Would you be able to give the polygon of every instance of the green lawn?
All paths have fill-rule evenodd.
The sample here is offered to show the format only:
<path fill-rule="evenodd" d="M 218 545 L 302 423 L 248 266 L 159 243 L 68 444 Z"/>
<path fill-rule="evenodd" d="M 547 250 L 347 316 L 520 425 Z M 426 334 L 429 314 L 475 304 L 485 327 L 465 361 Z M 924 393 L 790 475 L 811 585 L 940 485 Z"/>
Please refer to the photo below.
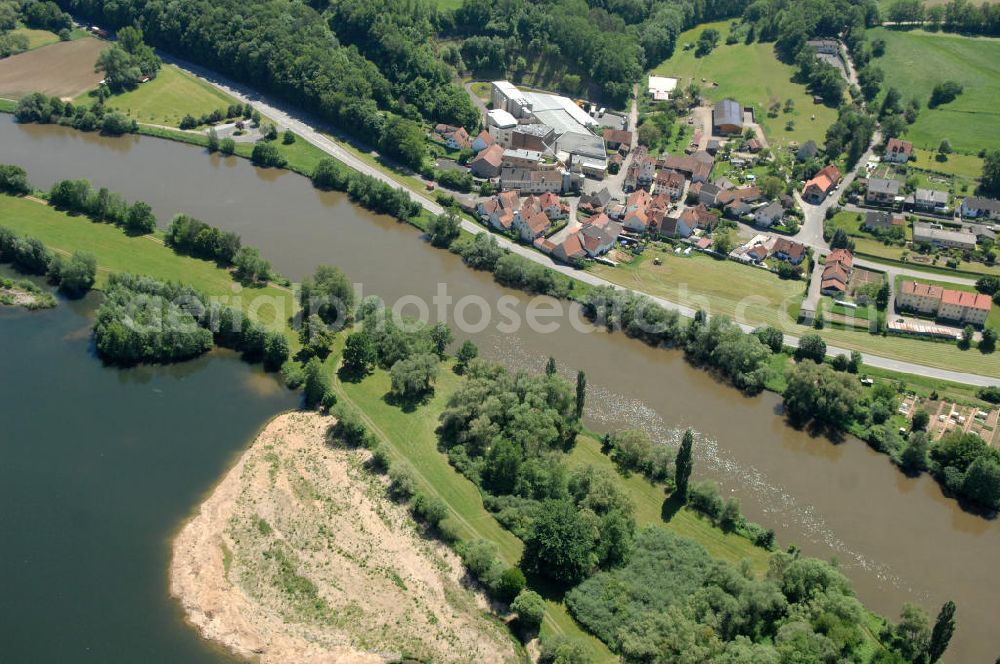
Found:
<path fill-rule="evenodd" d="M 910 126 L 905 137 L 919 147 L 936 150 L 942 139 L 947 138 L 957 152 L 976 154 L 983 148 L 1000 148 L 1000 39 L 981 38 L 920 31 L 898 31 L 875 27 L 868 32 L 869 39 L 881 38 L 887 41 L 886 54 L 875 61 L 885 72 L 886 86 L 898 87 L 906 101 L 915 95 L 923 104 L 915 124 Z M 933 86 L 946 80 L 955 80 L 964 86 L 964 92 L 954 101 L 934 109 L 926 107 Z"/>
<path fill-rule="evenodd" d="M 109 224 L 93 222 L 83 216 L 72 216 L 30 199 L 0 195 L 0 224 L 24 235 L 37 238 L 53 251 L 65 254 L 80 250 L 94 254 L 98 262 L 97 288 L 103 286 L 111 272 L 128 272 L 147 275 L 158 279 L 177 281 L 193 286 L 209 296 L 232 296 L 239 288 L 229 271 L 219 268 L 212 262 L 179 255 L 164 245 L 159 236 L 128 237 L 121 229 Z M 242 290 L 240 294 L 245 305 L 254 297 L 269 298 L 276 306 L 266 305 L 258 309 L 262 322 L 273 322 L 277 307 L 282 307 L 290 317 L 294 301 L 291 291 L 277 286 Z M 288 332 L 294 349 L 297 345 L 297 336 Z"/>
<path fill-rule="evenodd" d="M 910 162 L 911 166 L 924 170 L 955 176 L 969 181 L 977 180 L 981 177 L 984 160 L 977 155 L 968 155 L 955 153 L 948 155 L 947 161 L 939 162 L 936 158 L 936 151 L 915 148 L 916 159 Z"/>
<path fill-rule="evenodd" d="M 727 260 L 718 260 L 699 252 L 694 252 L 689 256 L 675 255 L 671 249 L 663 250 L 649 246 L 643 254 L 632 262 L 614 267 L 596 264 L 587 269 L 615 283 L 694 308 L 705 308 L 711 314 L 720 314 L 753 324 L 779 322 L 777 312 L 786 308 L 788 304 L 803 297 L 805 289 L 805 281 L 782 280 L 768 271 L 746 266 Z M 654 265 L 653 259 L 659 257 L 662 265 Z"/>
<path fill-rule="evenodd" d="M 31 50 L 59 42 L 60 40 L 57 34 L 47 30 L 34 29 L 25 27 L 20 27 L 8 33 L 12 35 L 25 35 L 28 39 L 28 49 Z"/>
<path fill-rule="evenodd" d="M 822 145 L 828 127 L 836 120 L 836 110 L 814 103 L 803 85 L 791 82 L 796 69 L 777 60 L 772 43 L 763 43 L 724 45 L 729 31 L 729 21 L 701 25 L 680 35 L 674 55 L 654 68 L 655 74 L 679 78 L 681 88 L 692 82 L 700 86 L 703 96 L 714 102 L 730 96 L 744 105 L 754 105 L 757 120 L 763 127 L 771 145 L 779 145 L 793 140 L 802 143 L 811 139 Z M 704 58 L 695 58 L 695 49 L 683 50 L 684 43 L 695 43 L 703 30 L 712 27 L 721 32 L 721 44 Z M 788 98 L 794 100 L 795 110 L 788 114 L 782 113 L 776 118 L 767 118 L 767 110 L 771 103 L 777 101 L 783 105 Z M 795 121 L 794 131 L 785 131 L 785 123 L 790 119 Z"/>
<path fill-rule="evenodd" d="M 177 126 L 187 113 L 197 117 L 218 109 L 224 110 L 237 101 L 210 85 L 192 76 L 172 65 L 164 64 L 156 78 L 147 83 L 141 84 L 135 89 L 112 97 L 106 102 L 108 106 L 122 110 L 141 122 L 173 126 Z"/>

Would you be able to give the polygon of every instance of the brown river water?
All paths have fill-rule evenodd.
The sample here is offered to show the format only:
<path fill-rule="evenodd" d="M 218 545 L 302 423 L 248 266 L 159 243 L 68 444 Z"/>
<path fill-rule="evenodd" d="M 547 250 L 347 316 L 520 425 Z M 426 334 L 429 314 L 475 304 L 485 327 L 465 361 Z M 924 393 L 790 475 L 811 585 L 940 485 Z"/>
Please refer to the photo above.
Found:
<path fill-rule="evenodd" d="M 620 334 L 610 335 L 580 323 L 578 309 L 568 306 L 568 312 L 547 320 L 558 322 L 554 331 L 519 329 L 515 334 L 502 332 L 495 323 L 458 335 L 475 339 L 483 354 L 513 367 L 540 370 L 551 355 L 568 377 L 579 368 L 588 373 L 588 424 L 599 431 L 638 426 L 659 440 L 675 443 L 682 428 L 693 427 L 698 433 L 696 475 L 720 481 L 724 494 L 737 496 L 747 517 L 776 530 L 780 544 L 796 543 L 808 554 L 838 561 L 866 605 L 895 620 L 904 601 L 921 603 L 933 617 L 947 598 L 958 604 L 958 628 L 947 659 L 956 662 L 993 662 L 1000 648 L 1000 523 L 963 512 L 929 477 L 905 478 L 887 459 L 852 437 L 838 444 L 787 426 L 780 414 L 780 398 L 772 394 L 749 398 L 686 363 L 681 352 L 653 349 Z M 17 126 L 6 116 L 0 119 L 0 162 L 24 166 L 36 187 L 48 187 L 57 179 L 87 177 L 95 184 L 150 203 L 164 225 L 174 213 L 186 212 L 222 228 L 238 232 L 246 244 L 257 246 L 281 274 L 298 281 L 323 262 L 341 267 L 368 294 L 378 294 L 391 305 L 406 296 L 429 302 L 443 284 L 456 303 L 472 295 L 492 304 L 505 298 L 511 310 L 524 316 L 530 298 L 495 284 L 490 276 L 467 269 L 455 256 L 427 245 L 413 228 L 355 207 L 342 194 L 319 192 L 297 174 L 257 169 L 244 160 L 211 156 L 198 148 L 156 139 L 132 137 L 109 139 L 52 126 Z M 466 307 L 466 320 L 477 320 L 476 307 Z"/>

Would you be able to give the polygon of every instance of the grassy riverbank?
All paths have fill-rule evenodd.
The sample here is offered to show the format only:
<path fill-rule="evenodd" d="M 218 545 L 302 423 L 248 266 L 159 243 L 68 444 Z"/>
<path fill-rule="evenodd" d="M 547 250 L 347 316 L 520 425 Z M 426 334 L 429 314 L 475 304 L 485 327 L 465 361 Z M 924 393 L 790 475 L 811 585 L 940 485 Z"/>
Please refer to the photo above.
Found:
<path fill-rule="evenodd" d="M 97 258 L 98 268 L 96 288 L 102 288 L 111 272 L 126 272 L 147 275 L 157 279 L 181 282 L 193 286 L 210 297 L 241 297 L 245 305 L 255 298 L 261 305 L 258 311 L 262 323 L 272 323 L 279 317 L 284 321 L 294 310 L 294 298 L 291 290 L 274 285 L 257 288 L 245 288 L 235 281 L 231 272 L 208 261 L 178 254 L 164 244 L 160 233 L 135 237 L 126 235 L 121 229 L 110 224 L 94 222 L 85 217 L 66 214 L 35 199 L 0 195 L 0 224 L 22 234 L 37 238 L 53 251 L 65 255 L 78 251 L 90 252 Z M 288 328 L 287 335 L 293 344 L 297 344 L 297 336 Z"/>

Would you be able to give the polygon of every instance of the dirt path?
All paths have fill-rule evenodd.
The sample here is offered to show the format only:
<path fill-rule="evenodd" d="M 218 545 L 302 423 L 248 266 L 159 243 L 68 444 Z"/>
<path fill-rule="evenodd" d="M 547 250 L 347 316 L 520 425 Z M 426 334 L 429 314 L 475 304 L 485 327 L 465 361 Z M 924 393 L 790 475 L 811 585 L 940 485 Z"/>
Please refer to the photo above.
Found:
<path fill-rule="evenodd" d="M 260 662 L 375 663 L 406 656 L 433 662 L 514 662 L 517 658 L 512 640 L 502 627 L 485 616 L 485 600 L 462 586 L 463 568 L 448 548 L 420 536 L 406 510 L 386 499 L 384 481 L 361 467 L 369 453 L 329 447 L 325 432 L 332 420 L 314 413 L 289 413 L 273 419 L 174 540 L 170 592 L 179 598 L 191 622 L 208 638 L 220 642 L 243 657 L 258 657 Z"/>

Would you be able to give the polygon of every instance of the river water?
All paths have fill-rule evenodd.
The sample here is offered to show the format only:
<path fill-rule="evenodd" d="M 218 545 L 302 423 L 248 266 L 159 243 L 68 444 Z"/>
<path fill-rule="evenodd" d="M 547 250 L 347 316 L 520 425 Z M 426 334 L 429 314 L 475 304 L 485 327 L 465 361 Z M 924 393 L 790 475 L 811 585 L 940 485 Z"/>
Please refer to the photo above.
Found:
<path fill-rule="evenodd" d="M 837 444 L 788 427 L 780 416 L 780 398 L 769 393 L 749 399 L 687 364 L 679 352 L 652 349 L 621 335 L 610 335 L 582 324 L 575 306 L 567 312 L 554 318 L 556 331 L 520 329 L 514 334 L 501 332 L 496 323 L 458 335 L 475 339 L 483 354 L 513 367 L 540 369 L 551 354 L 568 377 L 579 368 L 588 373 L 588 424 L 599 430 L 641 426 L 660 440 L 676 442 L 680 429 L 690 426 L 698 432 L 696 477 L 711 477 L 721 482 L 724 493 L 738 496 L 746 516 L 776 530 L 780 543 L 797 543 L 807 554 L 837 559 L 866 604 L 893 619 L 905 601 L 921 603 L 933 616 L 947 598 L 958 603 L 958 629 L 949 652 L 951 661 L 990 662 L 1000 653 L 1000 635 L 995 628 L 1000 611 L 1000 524 L 965 513 L 927 477 L 908 479 L 856 438 Z M 0 162 L 23 165 L 35 186 L 47 187 L 60 178 L 80 177 L 151 204 L 163 224 L 177 212 L 186 212 L 214 225 L 239 232 L 245 243 L 257 246 L 281 273 L 297 281 L 323 262 L 339 266 L 367 293 L 381 296 L 391 305 L 406 297 L 428 301 L 444 287 L 456 304 L 476 298 L 493 304 L 504 298 L 522 319 L 531 305 L 526 295 L 497 286 L 490 276 L 469 270 L 454 256 L 423 243 L 414 229 L 354 207 L 342 194 L 320 192 L 296 174 L 256 169 L 246 161 L 207 155 L 199 148 L 148 138 L 109 139 L 50 126 L 20 126 L 0 117 Z M 225 460 L 288 396 L 256 396 L 260 402 L 240 409 L 244 419 L 219 421 L 207 430 L 219 445 L 190 468 L 164 480 L 174 492 L 170 512 L 155 522 L 157 546 L 131 558 L 130 567 L 154 579 L 156 588 L 118 598 L 133 611 L 154 610 L 173 625 L 176 609 L 165 595 L 163 542 L 225 465 Z M 63 595 L 79 606 L 104 607 L 104 601 L 72 554 L 49 552 L 60 573 L 82 578 L 60 585 Z M 171 371 L 189 372 L 207 382 L 215 375 L 242 372 L 225 361 L 204 360 L 174 369 L 149 371 L 159 380 L 172 385 Z M 63 405 L 14 387 L 24 402 L 0 400 L 0 414 L 38 411 L 62 415 Z M 75 447 L 117 436 L 120 423 L 109 416 L 75 426 Z M 73 347 L 58 365 L 79 386 L 77 374 L 96 371 L 81 347 Z M 37 638 L 38 628 L 4 635 L 9 611 L 21 611 L 20 605 L 0 604 L 0 636 L 20 640 Z M 216 391 L 190 378 L 184 398 L 216 404 Z M 6 320 L 0 320 L 2 348 L 22 348 L 30 334 L 10 336 Z M 52 478 L 23 470 L 17 480 L 54 491 Z M 85 404 L 114 404 L 101 385 L 86 391 Z M 141 512 L 147 505 L 132 503 L 119 507 L 107 503 L 98 510 Z M 109 544 L 96 537 L 85 544 L 102 550 Z M 93 637 L 117 641 L 119 632 L 113 630 Z M 471 305 L 465 308 L 466 321 L 480 318 Z M 157 430 L 157 434 L 173 442 L 174 432 Z M 190 641 L 187 634 L 176 634 L 179 644 Z M 184 439 L 184 447 L 206 448 Z M 61 320 L 65 313 L 41 314 Z M 32 509 L 17 518 L 33 519 Z M 412 302 L 406 312 L 419 312 Z"/>

